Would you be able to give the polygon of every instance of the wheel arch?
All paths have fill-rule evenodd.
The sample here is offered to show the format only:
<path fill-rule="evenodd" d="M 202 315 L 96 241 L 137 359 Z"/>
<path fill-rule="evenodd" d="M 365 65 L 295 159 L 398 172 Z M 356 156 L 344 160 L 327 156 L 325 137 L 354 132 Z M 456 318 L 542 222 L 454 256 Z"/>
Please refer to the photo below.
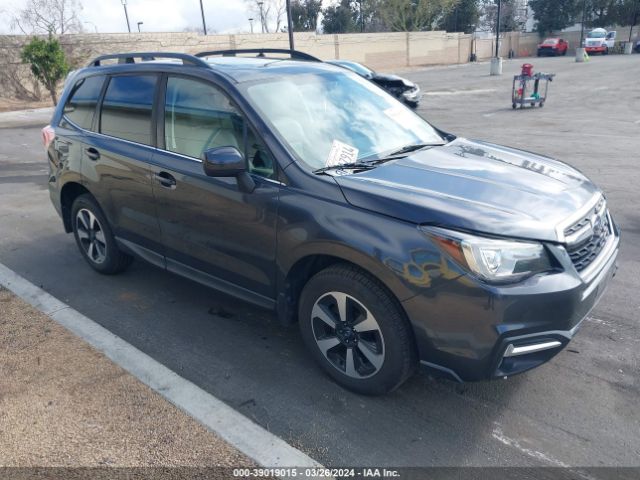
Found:
<path fill-rule="evenodd" d="M 323 251 L 301 255 L 292 262 L 285 271 L 279 286 L 279 290 L 277 302 L 277 311 L 279 320 L 285 324 L 296 323 L 299 298 L 303 288 L 312 276 L 334 264 L 343 264 L 356 267 L 377 280 L 390 294 L 408 321 L 407 313 L 402 305 L 402 301 L 414 295 L 400 280 L 395 273 L 374 259 L 362 253 L 349 250 L 348 252 L 334 250 L 329 252 Z"/>
<path fill-rule="evenodd" d="M 80 195 L 87 194 L 91 195 L 95 200 L 95 198 L 87 188 L 79 182 L 74 181 L 70 181 L 64 184 L 60 192 L 60 200 L 61 214 L 66 234 L 73 231 L 71 215 L 71 210 L 73 203 Z"/>

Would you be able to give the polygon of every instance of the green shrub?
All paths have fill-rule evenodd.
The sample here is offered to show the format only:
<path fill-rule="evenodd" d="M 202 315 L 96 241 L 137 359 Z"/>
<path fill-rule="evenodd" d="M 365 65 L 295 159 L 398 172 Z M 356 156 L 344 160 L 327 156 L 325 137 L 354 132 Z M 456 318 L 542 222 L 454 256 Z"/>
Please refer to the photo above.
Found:
<path fill-rule="evenodd" d="M 64 53 L 58 40 L 49 35 L 49 39 L 43 39 L 35 37 L 24 47 L 21 56 L 23 62 L 30 64 L 31 71 L 36 78 L 43 84 L 48 91 L 55 106 L 57 103 L 57 86 L 60 80 L 64 78 L 69 69 Z"/>

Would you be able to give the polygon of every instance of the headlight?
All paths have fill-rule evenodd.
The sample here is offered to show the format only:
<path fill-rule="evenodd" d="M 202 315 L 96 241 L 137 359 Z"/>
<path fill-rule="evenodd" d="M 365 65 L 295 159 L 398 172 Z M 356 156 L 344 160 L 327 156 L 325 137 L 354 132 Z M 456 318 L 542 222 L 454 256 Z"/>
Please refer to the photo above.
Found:
<path fill-rule="evenodd" d="M 404 86 L 410 88 L 414 88 L 415 86 L 416 85 L 412 82 L 405 79 L 402 79 L 402 82 Z"/>
<path fill-rule="evenodd" d="M 472 273 L 490 282 L 513 282 L 534 274 L 551 270 L 552 266 L 549 256 L 545 248 L 541 243 L 510 240 L 500 240 L 458 232 L 436 227 L 421 227 L 422 231 L 426 234 L 446 253 L 461 266 Z"/>

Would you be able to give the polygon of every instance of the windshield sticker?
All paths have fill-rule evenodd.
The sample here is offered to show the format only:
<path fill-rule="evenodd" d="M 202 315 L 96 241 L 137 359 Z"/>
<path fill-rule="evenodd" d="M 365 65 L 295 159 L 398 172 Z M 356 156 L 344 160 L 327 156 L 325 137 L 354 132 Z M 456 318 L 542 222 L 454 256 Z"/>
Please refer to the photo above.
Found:
<path fill-rule="evenodd" d="M 340 141 L 334 140 L 326 162 L 327 167 L 335 166 L 339 165 L 356 163 L 358 156 L 359 150 L 356 148 Z"/>

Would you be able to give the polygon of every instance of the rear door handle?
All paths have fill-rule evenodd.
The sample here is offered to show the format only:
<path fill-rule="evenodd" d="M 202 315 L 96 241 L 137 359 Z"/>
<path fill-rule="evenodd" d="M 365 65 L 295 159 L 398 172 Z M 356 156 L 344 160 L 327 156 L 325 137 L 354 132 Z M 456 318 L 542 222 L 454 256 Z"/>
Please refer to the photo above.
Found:
<path fill-rule="evenodd" d="M 175 178 L 167 172 L 163 171 L 154 175 L 155 180 L 161 185 L 166 188 L 175 189 L 177 183 Z"/>
<path fill-rule="evenodd" d="M 85 152 L 88 158 L 94 161 L 98 160 L 100 157 L 100 153 L 98 150 L 93 147 L 89 147 L 85 149 Z"/>

